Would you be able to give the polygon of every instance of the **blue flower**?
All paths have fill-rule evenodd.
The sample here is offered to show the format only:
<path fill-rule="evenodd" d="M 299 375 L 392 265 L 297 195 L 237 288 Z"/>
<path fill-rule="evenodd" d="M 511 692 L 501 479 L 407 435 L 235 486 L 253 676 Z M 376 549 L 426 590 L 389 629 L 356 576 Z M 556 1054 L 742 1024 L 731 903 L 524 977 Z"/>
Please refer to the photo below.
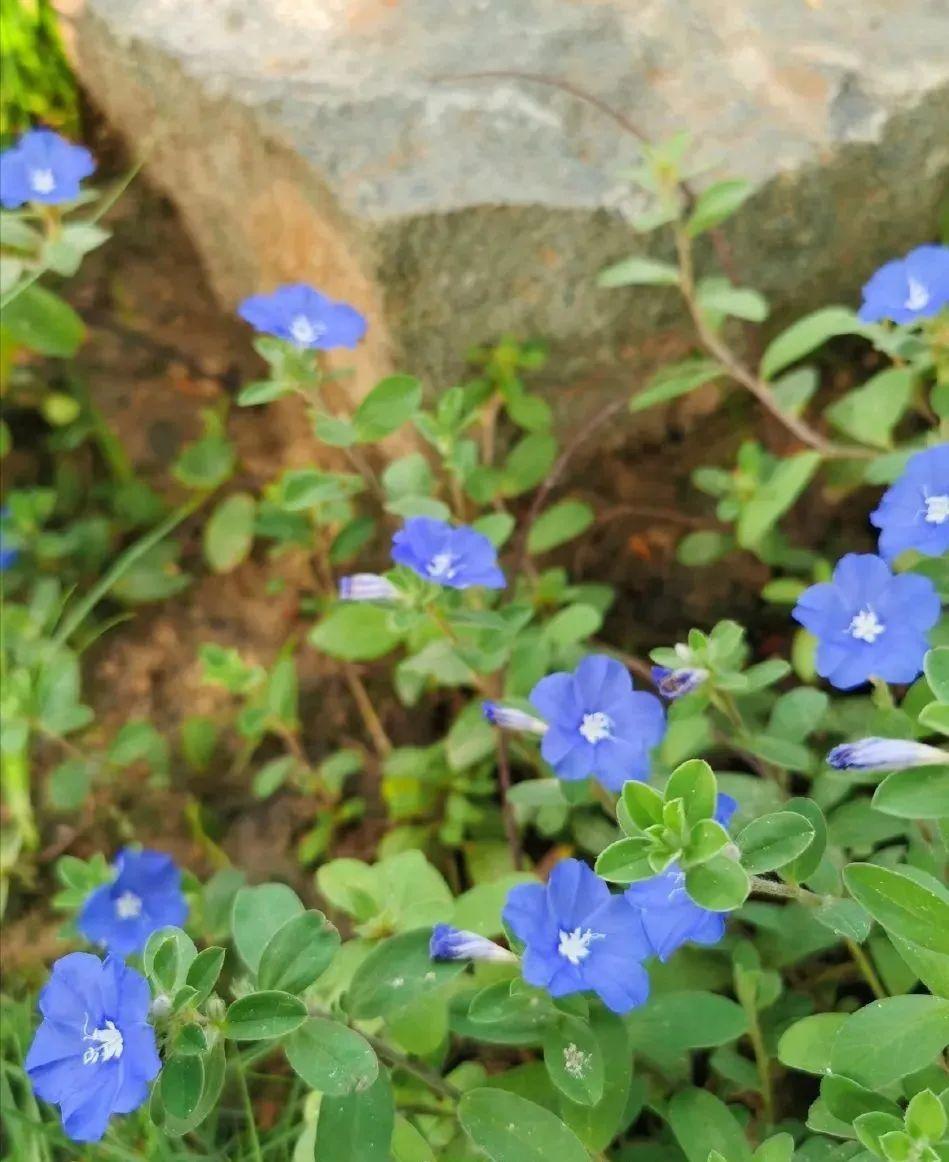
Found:
<path fill-rule="evenodd" d="M 717 796 L 715 813 L 713 817 L 722 827 L 727 828 L 738 809 L 739 804 L 733 797 L 723 792 L 719 792 Z"/>
<path fill-rule="evenodd" d="M 446 924 L 436 924 L 433 929 L 429 949 L 430 959 L 437 961 L 472 960 L 503 962 L 517 960 L 512 952 L 484 937 L 472 932 L 461 930 Z"/>
<path fill-rule="evenodd" d="M 927 556 L 941 556 L 949 551 L 949 444 L 942 444 L 917 453 L 910 458 L 902 475 L 884 494 L 878 507 L 870 516 L 871 523 L 881 530 L 879 541 L 880 553 L 886 560 L 891 560 L 907 549 L 913 549 Z"/>
<path fill-rule="evenodd" d="M 534 716 L 513 707 L 508 707 L 492 701 L 483 701 L 482 706 L 482 711 L 486 720 L 490 723 L 504 729 L 541 735 L 545 734 L 548 728 L 547 724 Z"/>
<path fill-rule="evenodd" d="M 77 919 L 78 930 L 91 942 L 103 944 L 111 952 L 122 956 L 141 951 L 152 933 L 165 926 L 179 926 L 185 922 L 188 910 L 181 888 L 181 873 L 169 855 L 153 851 L 136 851 L 126 848 L 119 853 L 113 865 L 116 875 L 113 881 L 94 890 L 86 900 Z"/>
<path fill-rule="evenodd" d="M 649 977 L 641 963 L 652 951 L 641 921 L 621 895 L 613 896 L 605 884 L 586 864 L 574 859 L 565 859 L 555 866 L 546 885 L 526 884 L 516 886 L 509 892 L 502 916 L 505 924 L 525 945 L 521 970 L 526 983 L 545 989 L 555 998 L 592 989 L 612 1012 L 624 1013 L 648 999 Z"/>
<path fill-rule="evenodd" d="M 368 573 L 360 573 L 341 578 L 339 585 L 339 596 L 341 600 L 358 602 L 363 601 L 388 601 L 397 600 L 400 596 L 399 590 L 384 576 Z"/>
<path fill-rule="evenodd" d="M 878 269 L 863 288 L 863 303 L 858 315 L 865 323 L 889 320 L 903 325 L 934 316 L 949 303 L 949 247 L 926 244 L 913 250 L 903 258 L 891 261 Z"/>
<path fill-rule="evenodd" d="M 949 763 L 949 753 L 938 748 L 910 740 L 870 737 L 834 747 L 827 755 L 827 763 L 835 769 L 866 771 L 900 769 L 916 766 Z"/>
<path fill-rule="evenodd" d="M 870 554 L 847 554 L 837 563 L 832 581 L 811 586 L 802 594 L 791 615 L 818 639 L 816 671 L 839 689 L 851 689 L 869 680 L 872 676 L 888 682 L 909 683 L 921 672 L 923 658 L 928 648 L 927 634 L 940 617 L 940 600 L 930 579 L 917 574 L 894 575 L 882 559 Z"/>
<path fill-rule="evenodd" d="M 625 899 L 642 921 L 645 932 L 654 953 L 664 963 L 673 952 L 686 942 L 708 945 L 717 943 L 725 933 L 725 914 L 704 909 L 691 900 L 685 888 L 685 873 L 674 864 L 664 872 L 652 878 L 632 884 L 623 895 Z"/>
<path fill-rule="evenodd" d="M 506 581 L 497 563 L 496 550 L 487 537 L 467 526 L 453 527 L 446 522 L 428 517 L 413 517 L 393 536 L 391 556 L 394 562 L 406 566 L 424 579 L 447 587 L 461 590 L 476 586 L 499 589 L 505 587 Z"/>
<path fill-rule="evenodd" d="M 671 701 L 682 697 L 696 689 L 706 681 L 709 675 L 707 670 L 695 667 L 684 667 L 673 669 L 657 665 L 652 667 L 652 678 L 660 694 L 666 699 Z"/>
<path fill-rule="evenodd" d="M 7 543 L 3 527 L 9 517 L 9 510 L 4 506 L 0 511 L 0 572 L 4 572 L 15 564 L 21 554 L 17 545 Z"/>
<path fill-rule="evenodd" d="M 90 953 L 74 952 L 54 962 L 50 979 L 40 994 L 38 1007 L 43 1018 L 26 1057 L 25 1068 L 37 1097 L 60 1106 L 64 1131 L 73 1141 L 88 1142 L 101 1140 L 111 1115 L 131 1113 L 146 1101 L 150 1082 L 161 1069 L 154 1032 L 148 1021 L 150 990 L 145 978 L 110 955 L 104 962 Z"/>
<path fill-rule="evenodd" d="M 54 205 L 74 200 L 80 194 L 80 181 L 94 172 L 95 162 L 90 152 L 84 147 L 73 145 L 49 129 L 37 129 L 25 133 L 15 145 L 0 154 L 0 202 L 6 208 L 16 208 L 28 202 L 41 203 Z"/>
<path fill-rule="evenodd" d="M 341 303 L 336 303 L 306 284 L 294 284 L 280 287 L 268 295 L 254 295 L 244 300 L 239 306 L 238 315 L 259 331 L 273 335 L 302 349 L 330 350 L 336 348 L 355 348 L 366 332 L 366 319 L 354 307 Z"/>
<path fill-rule="evenodd" d="M 581 661 L 573 673 L 560 672 L 545 677 L 532 690 L 529 699 L 549 726 L 541 745 L 541 754 L 562 780 L 575 781 L 593 776 L 611 791 L 619 791 L 625 782 L 632 779 L 645 780 L 649 775 L 649 753 L 662 739 L 665 728 L 665 716 L 661 702 L 652 694 L 634 690 L 629 672 L 619 661 L 603 655 L 590 655 Z"/>

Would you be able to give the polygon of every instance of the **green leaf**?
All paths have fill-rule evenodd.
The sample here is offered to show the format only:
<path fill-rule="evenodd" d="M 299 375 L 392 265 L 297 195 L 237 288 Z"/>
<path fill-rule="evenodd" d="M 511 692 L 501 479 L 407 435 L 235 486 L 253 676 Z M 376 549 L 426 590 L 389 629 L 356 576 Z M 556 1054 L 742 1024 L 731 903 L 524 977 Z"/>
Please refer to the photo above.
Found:
<path fill-rule="evenodd" d="M 379 1072 L 378 1061 L 374 1052 L 368 1043 L 360 1034 L 337 1022 L 320 1018 L 310 1017 L 287 1038 L 284 1048 L 288 1061 L 297 1074 L 312 1088 L 326 1094 L 341 1096 L 364 1090 L 373 1084 Z"/>
<path fill-rule="evenodd" d="M 526 436 L 515 445 L 504 464 L 501 492 L 505 496 L 510 497 L 519 495 L 535 487 L 543 481 L 553 464 L 557 450 L 557 443 L 553 436 L 542 432 L 536 432 Z"/>
<path fill-rule="evenodd" d="M 648 827 L 661 823 L 664 800 L 663 795 L 649 784 L 634 779 L 624 783 L 621 794 L 621 803 L 631 821 L 641 831 L 645 831 Z M 623 825 L 622 816 L 619 821 Z"/>
<path fill-rule="evenodd" d="M 391 651 L 400 642 L 401 634 L 389 626 L 390 619 L 388 611 L 382 607 L 363 603 L 345 603 L 337 606 L 320 622 L 314 627 L 309 636 L 310 643 L 330 656 L 350 661 L 364 661 L 378 658 Z"/>
<path fill-rule="evenodd" d="M 288 920 L 304 911 L 303 906 L 296 894 L 286 885 L 277 883 L 240 888 L 234 898 L 231 924 L 234 944 L 239 954 L 251 971 L 256 972 L 265 946 L 276 931 Z"/>
<path fill-rule="evenodd" d="M 811 799 L 800 797 L 794 797 L 785 804 L 786 809 L 803 816 L 810 822 L 814 832 L 814 838 L 804 852 L 785 867 L 784 875 L 796 883 L 806 882 L 817 870 L 821 863 L 827 844 L 827 823 L 821 808 Z"/>
<path fill-rule="evenodd" d="M 391 1144 L 392 1156 L 392 1162 L 436 1162 L 435 1156 L 430 1145 L 415 1126 L 404 1117 L 397 1115 L 395 1121 Z"/>
<path fill-rule="evenodd" d="M 220 573 L 230 572 L 247 557 L 252 545 L 256 503 L 253 497 L 246 493 L 237 493 L 226 498 L 217 506 L 204 528 L 203 535 L 203 544 L 205 556 L 213 571 Z"/>
<path fill-rule="evenodd" d="M 844 871 L 844 881 L 851 894 L 888 932 L 942 955 L 949 955 L 949 902 L 900 871 L 865 863 L 850 864 Z"/>
<path fill-rule="evenodd" d="M 949 765 L 918 767 L 892 773 L 877 787 L 872 800 L 873 808 L 888 815 L 909 819 L 937 819 L 949 817 Z"/>
<path fill-rule="evenodd" d="M 751 874 L 758 874 L 783 867 L 804 852 L 811 844 L 815 836 L 814 826 L 804 816 L 791 811 L 783 811 L 760 817 L 747 825 L 736 837 L 736 842 L 742 853 L 741 862 L 745 870 Z"/>
<path fill-rule="evenodd" d="M 819 310 L 800 319 L 776 337 L 765 350 L 760 367 L 762 377 L 769 380 L 789 365 L 803 358 L 831 338 L 846 334 L 862 334 L 865 329 L 854 313 L 844 308 L 832 306 Z"/>
<path fill-rule="evenodd" d="M 590 506 L 582 502 L 568 499 L 554 505 L 542 513 L 533 524 L 528 535 L 527 544 L 528 551 L 532 554 L 542 553 L 569 541 L 584 532 L 594 520 L 594 512 Z"/>
<path fill-rule="evenodd" d="M 331 446 L 338 447 L 348 447 L 358 442 L 359 437 L 354 425 L 345 418 L 326 415 L 321 415 L 316 418 L 313 427 L 314 433 L 319 440 Z"/>
<path fill-rule="evenodd" d="M 394 1120 L 394 1101 L 391 1084 L 385 1071 L 380 1070 L 376 1079 L 369 1088 L 343 1096 L 326 1095 L 321 1099 L 317 1123 L 314 1162 L 389 1162 Z"/>
<path fill-rule="evenodd" d="M 575 1017 L 564 1015 L 556 1021 L 548 1021 L 543 1038 L 544 1061 L 551 1081 L 570 1101 L 592 1106 L 602 1098 L 604 1087 L 604 1061 L 597 1038 L 588 1024 Z"/>
<path fill-rule="evenodd" d="M 82 320 L 64 300 L 45 288 L 33 283 L 2 308 L 2 328 L 18 343 L 42 355 L 61 358 L 69 358 L 75 355 L 85 336 L 85 327 Z"/>
<path fill-rule="evenodd" d="M 842 1074 L 871 1089 L 879 1088 L 926 1067 L 933 1061 L 949 1042 L 949 1000 L 925 995 L 894 996 L 877 1001 L 850 1015 L 839 1031 L 832 1047 L 831 1064 L 833 1072 Z"/>
<path fill-rule="evenodd" d="M 848 1078 L 831 1072 L 822 1078 L 820 1089 L 820 1096 L 830 1113 L 835 1117 L 846 1123 L 852 1123 L 857 1117 L 870 1112 L 880 1112 L 898 1116 L 900 1109 L 896 1104 Z"/>
<path fill-rule="evenodd" d="M 724 855 L 719 855 L 704 863 L 688 869 L 686 873 L 686 889 L 689 896 L 701 907 L 714 911 L 730 911 L 740 906 L 748 896 L 750 887 L 747 873 L 738 863 Z"/>
<path fill-rule="evenodd" d="M 676 558 L 680 563 L 689 567 L 700 567 L 708 565 L 720 559 L 732 548 L 734 543 L 730 535 L 710 530 L 700 530 L 688 534 L 679 542 L 676 551 Z"/>
<path fill-rule="evenodd" d="M 626 1124 L 626 1118 L 632 1096 L 631 1088 L 633 1059 L 626 1029 L 622 1020 L 601 1006 L 592 1008 L 589 1019 L 590 1026 L 596 1037 L 605 1066 L 604 1089 L 602 1098 L 593 1106 L 572 1102 L 565 1098 L 561 1099 L 560 1107 L 561 1117 L 591 1153 L 603 1152 Z"/>
<path fill-rule="evenodd" d="M 931 1142 L 940 1142 L 945 1135 L 949 1121 L 946 1107 L 937 1095 L 931 1089 L 925 1089 L 914 1095 L 907 1108 L 905 1116 L 906 1129 L 913 1138 L 927 1140 Z"/>
<path fill-rule="evenodd" d="M 769 532 L 784 513 L 790 509 L 813 476 L 821 462 L 820 453 L 813 451 L 804 451 L 781 461 L 769 478 L 742 507 L 736 527 L 736 534 L 739 545 L 745 548 L 752 548 Z"/>
<path fill-rule="evenodd" d="M 687 822 L 693 825 L 704 819 L 710 819 L 715 815 L 717 796 L 717 786 L 715 776 L 709 764 L 704 759 L 690 759 L 676 768 L 670 776 L 664 792 L 666 803 L 677 798 L 682 798 Z"/>
<path fill-rule="evenodd" d="M 826 409 L 826 417 L 836 428 L 861 443 L 885 449 L 892 445 L 893 431 L 910 405 L 918 379 L 918 372 L 913 367 L 893 367 L 877 373 L 861 387 L 849 392 Z"/>
<path fill-rule="evenodd" d="M 353 425 L 361 442 L 372 442 L 386 437 L 412 418 L 421 405 L 422 389 L 418 380 L 408 375 L 393 375 L 383 379 L 362 401 L 353 416 Z"/>
<path fill-rule="evenodd" d="M 277 991 L 262 991 L 249 994 L 233 1002 L 227 1010 L 223 1035 L 235 1040 L 250 1041 L 273 1039 L 284 1036 L 294 1031 L 307 1019 L 307 1007 L 301 999 L 288 993 Z"/>
<path fill-rule="evenodd" d="M 252 406 L 267 403 L 292 393 L 294 389 L 293 383 L 274 380 L 263 380 L 248 383 L 239 391 L 236 402 L 240 406 Z"/>
<path fill-rule="evenodd" d="M 704 991 L 684 990 L 655 995 L 627 1016 L 626 1021 L 633 1049 L 649 1054 L 651 1048 L 662 1046 L 664 1052 L 677 1056 L 691 1050 L 725 1045 L 744 1035 L 749 1027 L 747 1017 L 741 1006 L 728 998 Z"/>
<path fill-rule="evenodd" d="M 515 1094 L 492 1088 L 475 1088 L 464 1093 L 458 1105 L 458 1118 L 463 1130 L 476 1148 L 492 1162 L 557 1162 L 588 1162 L 587 1151 L 569 1128 L 551 1112 Z"/>
<path fill-rule="evenodd" d="M 692 237 L 717 226 L 736 212 L 753 191 L 749 182 L 741 180 L 724 180 L 713 184 L 700 194 L 686 225 L 687 233 Z"/>
<path fill-rule="evenodd" d="M 780 1037 L 777 1053 L 779 1061 L 787 1067 L 804 1072 L 820 1075 L 829 1072 L 833 1047 L 841 1028 L 848 1019 L 848 1014 L 832 1012 L 807 1016 L 791 1025 Z"/>
<path fill-rule="evenodd" d="M 863 908 L 853 900 L 826 898 L 813 912 L 814 919 L 828 929 L 841 937 L 860 943 L 866 940 L 871 928 L 871 920 Z"/>
<path fill-rule="evenodd" d="M 769 311 L 767 302 L 761 294 L 753 289 L 734 286 L 725 278 L 713 277 L 701 280 L 697 288 L 697 299 L 702 310 L 714 314 L 726 315 L 753 322 L 762 322 L 767 318 Z"/>
<path fill-rule="evenodd" d="M 949 646 L 939 646 L 927 652 L 924 659 L 924 667 L 925 675 L 931 689 L 938 700 L 943 703 L 949 703 Z"/>
<path fill-rule="evenodd" d="M 193 1005 L 198 1006 L 210 995 L 216 984 L 225 960 L 225 950 L 218 946 L 211 946 L 202 950 L 191 963 L 186 974 L 186 984 L 196 990 L 196 994 L 193 1000 Z"/>
<path fill-rule="evenodd" d="M 433 962 L 429 955 L 430 928 L 423 928 L 393 936 L 377 945 L 356 970 L 347 993 L 346 1003 L 350 1015 L 357 1019 L 385 1016 L 439 990 L 458 976 L 465 967 L 463 962 Z"/>
<path fill-rule="evenodd" d="M 669 1104 L 666 1116 L 675 1137 L 689 1162 L 706 1162 L 711 1151 L 716 1150 L 731 1162 L 752 1162 L 751 1150 L 743 1130 L 725 1104 L 707 1090 L 687 1088 L 677 1093 Z"/>
<path fill-rule="evenodd" d="M 543 630 L 544 636 L 551 642 L 559 646 L 568 646 L 581 642 L 598 631 L 603 621 L 603 614 L 591 605 L 581 604 L 574 604 L 561 609 L 548 621 Z"/>
<path fill-rule="evenodd" d="M 633 413 L 667 402 L 696 390 L 709 382 L 722 377 L 723 372 L 720 365 L 714 361 L 700 358 L 691 358 L 662 368 L 651 378 L 644 389 L 631 397 L 629 408 Z"/>
<path fill-rule="evenodd" d="M 279 990 L 295 994 L 303 992 L 326 970 L 340 945 L 339 933 L 320 911 L 310 910 L 289 919 L 271 936 L 261 953 L 258 971 L 258 986 L 266 990 Z"/>
<path fill-rule="evenodd" d="M 620 840 L 607 846 L 596 859 L 595 868 L 597 875 L 608 882 L 626 884 L 649 878 L 655 874 L 647 856 L 654 849 L 651 840 L 645 837 L 634 837 Z"/>
<path fill-rule="evenodd" d="M 780 410 L 788 415 L 797 416 L 802 414 L 819 387 L 819 378 L 816 370 L 808 365 L 795 369 L 780 377 L 772 386 L 772 394 Z"/>
<path fill-rule="evenodd" d="M 151 933 L 147 941 L 142 955 L 143 967 L 146 977 L 156 979 L 156 961 L 162 952 L 160 967 L 163 979 L 163 986 L 169 994 L 173 994 L 183 985 L 188 971 L 197 954 L 193 941 L 182 929 L 172 926 L 166 926 Z M 166 947 L 170 943 L 172 947 Z M 173 974 L 169 971 L 173 968 Z"/>
<path fill-rule="evenodd" d="M 167 1111 L 174 1117 L 188 1120 L 195 1111 L 200 1100 L 204 1083 L 204 1066 L 201 1056 L 173 1054 L 163 1064 L 160 1079 L 160 1087 L 162 1100 Z"/>
<path fill-rule="evenodd" d="M 597 278 L 597 285 L 604 288 L 614 288 L 635 285 L 677 285 L 679 281 L 679 272 L 676 267 L 668 263 L 640 256 L 634 256 L 610 266 L 603 270 Z"/>

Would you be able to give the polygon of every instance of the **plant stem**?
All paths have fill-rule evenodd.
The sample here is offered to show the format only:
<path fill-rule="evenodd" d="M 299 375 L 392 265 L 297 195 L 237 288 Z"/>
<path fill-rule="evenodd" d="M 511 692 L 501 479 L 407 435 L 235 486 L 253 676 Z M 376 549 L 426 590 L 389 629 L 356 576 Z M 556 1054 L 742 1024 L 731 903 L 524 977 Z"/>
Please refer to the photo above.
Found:
<path fill-rule="evenodd" d="M 767 880 L 759 876 L 754 875 L 750 877 L 751 891 L 760 895 L 784 899 L 794 899 L 806 904 L 815 905 L 821 903 L 823 897 L 797 885 L 788 884 L 778 881 Z"/>
<path fill-rule="evenodd" d="M 262 1156 L 259 1138 L 257 1132 L 253 1108 L 244 1072 L 243 1064 L 238 1051 L 236 1059 L 231 1058 L 236 1067 L 236 1072 L 243 1105 L 247 1120 L 253 1154 L 255 1162 L 262 1162 Z"/>
<path fill-rule="evenodd" d="M 749 1024 L 749 1036 L 753 1049 L 762 1092 L 764 1118 L 768 1126 L 774 1125 L 774 1099 L 771 1074 L 771 1062 L 763 1038 L 756 1008 L 753 1003 L 744 1007 Z"/>
<path fill-rule="evenodd" d="M 885 999 L 889 994 L 882 983 L 870 958 L 857 942 L 847 937 L 846 943 L 852 958 L 877 999 Z"/>
<path fill-rule="evenodd" d="M 679 264 L 681 292 L 701 343 L 732 379 L 751 393 L 766 410 L 803 443 L 831 459 L 867 459 L 875 454 L 868 449 L 834 444 L 800 418 L 785 411 L 780 407 L 769 384 L 743 363 L 716 331 L 709 326 L 699 306 L 696 290 L 690 239 L 681 221 L 675 225 L 675 238 Z"/>
<path fill-rule="evenodd" d="M 122 553 L 113 565 L 62 621 L 52 639 L 53 649 L 61 647 L 81 625 L 95 606 L 135 563 L 199 508 L 212 493 L 205 493 L 193 497 L 175 510 L 167 517 Z"/>
<path fill-rule="evenodd" d="M 502 817 L 514 870 L 520 871 L 523 863 L 522 852 L 516 818 L 508 797 L 511 787 L 509 758 L 506 739 L 502 730 L 497 730 L 497 741 L 498 770 Z"/>

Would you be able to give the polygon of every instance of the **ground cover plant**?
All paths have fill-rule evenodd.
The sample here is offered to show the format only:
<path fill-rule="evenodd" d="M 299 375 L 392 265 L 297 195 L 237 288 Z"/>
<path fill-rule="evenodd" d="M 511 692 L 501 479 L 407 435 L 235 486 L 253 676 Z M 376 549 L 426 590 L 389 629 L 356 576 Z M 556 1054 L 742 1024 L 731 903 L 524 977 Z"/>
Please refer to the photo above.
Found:
<path fill-rule="evenodd" d="M 543 347 L 511 338 L 472 355 L 473 377 L 449 388 L 392 374 L 349 409 L 321 353 L 358 346 L 368 325 L 358 310 L 304 284 L 249 291 L 239 310 L 264 372 L 236 391 L 235 412 L 297 396 L 312 436 L 312 464 L 279 471 L 259 494 L 243 488 L 228 408 L 207 409 L 202 433 L 173 464 L 174 501 L 139 479 L 88 391 L 65 370 L 86 337 L 83 322 L 59 291 L 91 251 L 110 244 L 105 215 L 123 188 L 98 189 L 91 152 L 43 128 L 25 133 L 0 156 L 2 361 L 5 407 L 46 443 L 40 473 L 7 489 L 3 507 L 2 905 L 9 915 L 52 907 L 63 915 L 56 954 L 41 978 L 8 979 L 2 997 L 0 1097 L 5 1157 L 312 1159 L 329 1162 L 597 1159 L 637 1162 L 934 1162 L 949 1158 L 949 888 L 949 622 L 949 247 L 925 244 L 887 263 L 866 284 L 859 309 L 826 304 L 774 334 L 752 362 L 740 326 L 766 323 L 769 305 L 756 290 L 695 266 L 696 245 L 717 234 L 748 193 L 731 179 L 692 193 L 684 138 L 649 150 L 631 181 L 652 200 L 629 224 L 657 246 L 605 269 L 600 284 L 678 297 L 694 326 L 694 352 L 564 436 L 550 401 L 529 386 Z M 682 629 L 679 642 L 655 642 L 648 663 L 603 632 L 614 590 L 569 576 L 561 554 L 596 525 L 595 509 L 569 492 L 575 457 L 623 414 L 663 405 L 712 384 L 769 420 L 767 435 L 740 443 L 733 465 L 701 464 L 691 478 L 714 510 L 715 526 L 681 538 L 677 568 L 701 571 L 743 553 L 767 570 L 760 601 L 788 630 L 772 649 L 735 621 Z M 305 562 L 309 597 L 267 666 L 211 638 L 199 650 L 204 682 L 225 694 L 230 712 L 164 725 L 137 718 L 106 732 L 89 703 L 83 662 L 138 606 L 177 599 L 199 569 L 224 577 L 255 556 L 272 564 L 275 594 L 284 562 Z M 251 877 L 214 842 L 214 779 L 239 784 L 259 804 L 283 796 L 299 806 L 294 885 Z M 121 790 L 130 779 L 142 798 L 182 789 L 199 861 L 191 868 L 136 833 Z M 863 526 L 833 545 L 797 543 L 786 518 L 818 490 L 842 505 L 860 503 L 878 551 L 866 552 Z M 357 730 L 305 730 L 298 672 L 314 650 L 343 682 Z M 860 347 L 874 369 L 842 394 L 825 383 L 823 350 L 839 338 Z M 182 529 L 200 528 L 201 560 L 184 552 Z M 4 456 L 17 451 L 13 424 L 2 428 Z"/>

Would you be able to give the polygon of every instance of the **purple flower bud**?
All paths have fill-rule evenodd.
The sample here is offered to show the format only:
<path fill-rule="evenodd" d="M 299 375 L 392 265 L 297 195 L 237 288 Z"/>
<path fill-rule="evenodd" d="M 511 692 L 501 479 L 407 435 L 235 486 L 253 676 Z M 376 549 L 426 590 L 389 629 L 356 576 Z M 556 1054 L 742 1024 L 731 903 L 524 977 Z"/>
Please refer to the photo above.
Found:
<path fill-rule="evenodd" d="M 895 769 L 924 765 L 949 763 L 949 753 L 938 748 L 907 740 L 870 737 L 834 747 L 827 755 L 827 764 L 838 770 L 852 770 L 865 771 Z"/>
<path fill-rule="evenodd" d="M 368 573 L 361 573 L 341 578 L 339 584 L 339 598 L 346 601 L 383 601 L 396 600 L 400 597 L 399 590 L 384 576 Z"/>
<path fill-rule="evenodd" d="M 433 929 L 429 949 L 431 959 L 436 961 L 477 960 L 503 962 L 511 962 L 517 959 L 513 953 L 490 940 L 475 933 L 458 929 L 446 924 L 438 924 Z"/>
<path fill-rule="evenodd" d="M 683 667 L 672 670 L 661 666 L 652 666 L 652 678 L 660 694 L 669 701 L 675 700 L 693 691 L 706 681 L 709 675 L 707 670 L 700 668 Z"/>
<path fill-rule="evenodd" d="M 503 706 L 493 701 L 484 701 L 482 705 L 483 714 L 489 723 L 503 729 L 526 732 L 541 735 L 545 734 L 548 728 L 547 724 L 540 719 L 523 711 L 510 707 Z"/>

